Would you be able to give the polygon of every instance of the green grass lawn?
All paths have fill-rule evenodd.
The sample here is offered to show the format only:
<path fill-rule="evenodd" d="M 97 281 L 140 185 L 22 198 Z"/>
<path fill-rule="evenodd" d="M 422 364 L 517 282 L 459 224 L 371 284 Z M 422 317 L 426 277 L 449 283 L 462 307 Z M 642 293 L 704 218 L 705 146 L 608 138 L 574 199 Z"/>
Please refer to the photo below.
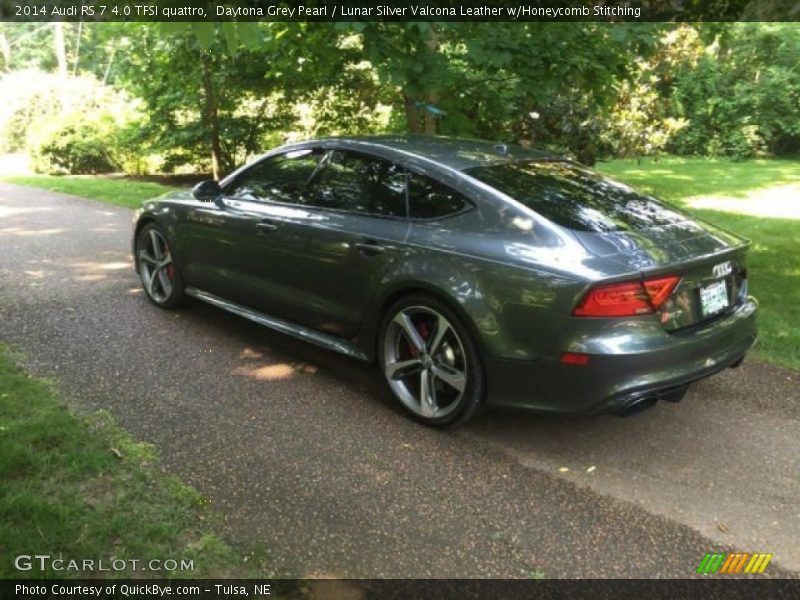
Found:
<path fill-rule="evenodd" d="M 638 165 L 635 160 L 618 160 L 598 165 L 601 170 L 618 179 L 673 203 L 714 224 L 749 238 L 753 243 L 748 261 L 750 292 L 760 300 L 761 310 L 759 316 L 760 339 L 754 353 L 761 358 L 795 369 L 800 369 L 800 161 L 784 160 L 763 160 L 737 161 L 667 157 L 656 161 L 649 159 Z"/>
<path fill-rule="evenodd" d="M 151 182 L 133 180 L 119 177 L 83 176 L 20 175 L 0 177 L 0 181 L 74 195 L 102 201 L 121 206 L 132 208 L 137 208 L 144 200 L 155 197 L 179 188 L 162 185 Z"/>
<path fill-rule="evenodd" d="M 68 559 L 103 559 L 107 568 L 113 558 L 138 559 L 145 563 L 152 559 L 192 560 L 195 570 L 132 572 L 87 573 L 83 576 L 188 577 L 270 577 L 264 557 L 244 551 L 238 553 L 220 539 L 212 527 L 216 516 L 197 491 L 160 471 L 153 447 L 135 441 L 113 424 L 107 412 L 78 418 L 59 403 L 49 383 L 32 378 L 13 364 L 4 348 L 0 347 L 0 522 L 0 578 L 33 577 L 77 577 L 82 574 L 73 570 L 17 571 L 12 563 L 15 556 L 43 554 Z"/>

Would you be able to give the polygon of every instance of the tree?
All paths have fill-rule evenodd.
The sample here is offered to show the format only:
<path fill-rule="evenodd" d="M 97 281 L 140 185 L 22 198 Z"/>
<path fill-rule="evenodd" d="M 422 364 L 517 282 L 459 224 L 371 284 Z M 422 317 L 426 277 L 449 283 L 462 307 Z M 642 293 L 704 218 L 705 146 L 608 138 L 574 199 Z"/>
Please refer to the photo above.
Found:
<path fill-rule="evenodd" d="M 631 51 L 647 49 L 654 40 L 655 27 L 645 26 L 635 30 L 626 26 L 595 23 L 493 23 L 490 28 L 483 23 L 364 23 L 348 25 L 362 35 L 364 56 L 372 63 L 383 83 L 398 90 L 395 105 L 403 108 L 406 129 L 412 132 L 445 133 L 514 140 L 572 151 L 588 162 L 593 162 L 595 153 L 593 121 L 614 103 L 617 82 L 624 78 Z"/>
<path fill-rule="evenodd" d="M 757 156 L 770 153 L 785 154 L 800 151 L 800 31 L 794 23 L 734 23 L 727 27 L 713 29 L 713 35 L 702 36 L 706 42 L 698 60 L 686 60 L 677 66 L 669 95 L 675 114 L 688 120 L 690 125 L 677 134 L 670 146 L 671 150 L 680 153 L 722 155 L 741 157 Z"/>
<path fill-rule="evenodd" d="M 11 47 L 2 24 L 0 24 L 0 58 L 3 62 L 0 62 L 0 70 L 7 71 L 11 69 Z"/>
<path fill-rule="evenodd" d="M 64 35 L 64 23 L 59 21 L 53 22 L 54 38 L 54 50 L 59 76 L 66 77 L 67 73 L 67 66 L 66 49 Z"/>
<path fill-rule="evenodd" d="M 148 25 L 135 24 L 129 27 L 124 38 L 127 47 L 123 57 L 118 60 L 118 82 L 144 101 L 148 118 L 142 129 L 144 139 L 156 150 L 165 154 L 167 168 L 183 164 L 209 165 L 215 177 L 230 170 L 258 147 L 259 135 L 269 127 L 271 118 L 281 120 L 284 116 L 275 95 L 282 93 L 275 84 L 286 72 L 280 68 L 284 59 L 281 47 L 271 35 L 272 24 L 264 24 L 264 42 L 255 50 L 237 46 L 235 54 L 227 52 L 223 35 L 212 27 L 209 37 L 202 37 L 183 28 L 163 31 Z"/>
<path fill-rule="evenodd" d="M 458 38 L 459 24 L 415 22 L 403 23 L 372 23 L 343 24 L 361 35 L 363 57 L 370 61 L 382 83 L 397 90 L 395 104 L 399 104 L 405 117 L 405 127 L 409 132 L 435 134 L 438 128 L 437 121 L 446 112 L 438 106 L 444 92 L 452 82 L 453 73 L 449 62 L 450 54 L 448 50 Z"/>

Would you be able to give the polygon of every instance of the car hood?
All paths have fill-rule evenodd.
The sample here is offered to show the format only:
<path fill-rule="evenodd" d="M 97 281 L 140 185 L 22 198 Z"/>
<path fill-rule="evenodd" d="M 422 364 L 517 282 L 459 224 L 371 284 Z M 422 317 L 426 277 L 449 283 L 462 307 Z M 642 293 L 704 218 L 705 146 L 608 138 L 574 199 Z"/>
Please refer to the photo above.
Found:
<path fill-rule="evenodd" d="M 645 229 L 597 233 L 582 231 L 573 232 L 581 244 L 593 255 L 615 261 L 630 270 L 649 270 L 694 260 L 705 256 L 717 254 L 749 245 L 748 240 L 698 220 L 688 220 Z"/>

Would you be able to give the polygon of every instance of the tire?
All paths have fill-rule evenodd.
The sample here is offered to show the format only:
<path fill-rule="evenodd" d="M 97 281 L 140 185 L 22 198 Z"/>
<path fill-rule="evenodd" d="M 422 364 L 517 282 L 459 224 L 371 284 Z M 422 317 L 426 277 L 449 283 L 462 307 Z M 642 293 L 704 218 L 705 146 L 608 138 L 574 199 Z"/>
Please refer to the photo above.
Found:
<path fill-rule="evenodd" d="M 160 308 L 169 309 L 177 307 L 185 303 L 186 297 L 184 293 L 185 285 L 177 266 L 172 249 L 165 232 L 160 226 L 154 223 L 150 223 L 143 227 L 137 237 L 135 260 L 136 264 L 136 269 L 146 296 L 151 302 Z"/>
<path fill-rule="evenodd" d="M 408 414 L 418 421 L 431 426 L 446 426 L 465 422 L 484 407 L 485 391 L 483 367 L 479 352 L 472 336 L 460 317 L 443 302 L 432 296 L 414 295 L 397 300 L 386 312 L 380 326 L 378 344 L 378 363 L 385 381 L 394 397 Z"/>

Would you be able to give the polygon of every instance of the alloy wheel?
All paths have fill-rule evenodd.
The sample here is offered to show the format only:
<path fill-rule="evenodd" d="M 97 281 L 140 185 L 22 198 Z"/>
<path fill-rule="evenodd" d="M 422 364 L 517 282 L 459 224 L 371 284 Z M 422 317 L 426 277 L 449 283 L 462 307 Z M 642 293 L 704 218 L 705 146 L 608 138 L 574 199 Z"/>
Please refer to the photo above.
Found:
<path fill-rule="evenodd" d="M 433 309 L 423 306 L 410 306 L 399 311 L 388 324 L 384 341 L 384 372 L 389 385 L 395 394 L 412 412 L 425 419 L 441 419 L 456 410 L 464 396 L 467 384 L 467 359 L 461 339 L 455 329 L 445 316 Z"/>
<path fill-rule="evenodd" d="M 149 296 L 155 301 L 161 303 L 166 302 L 172 294 L 175 271 L 170 250 L 166 241 L 161 233 L 156 228 L 150 228 L 140 243 L 138 254 L 140 278 Z"/>

